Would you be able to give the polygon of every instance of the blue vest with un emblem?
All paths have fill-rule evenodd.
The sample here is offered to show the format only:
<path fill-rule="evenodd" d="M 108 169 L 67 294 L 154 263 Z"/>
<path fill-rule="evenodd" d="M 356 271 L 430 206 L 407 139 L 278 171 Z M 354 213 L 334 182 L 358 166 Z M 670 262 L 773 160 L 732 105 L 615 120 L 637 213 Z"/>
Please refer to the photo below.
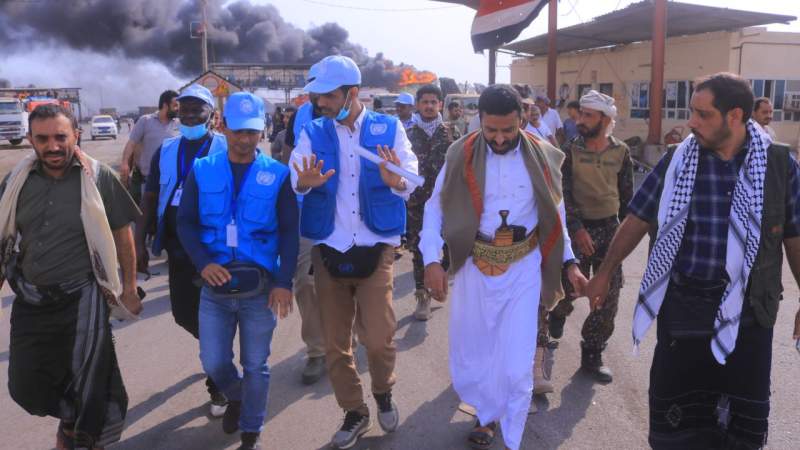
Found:
<path fill-rule="evenodd" d="M 173 193 L 177 186 L 179 179 L 179 164 L 177 160 L 179 155 L 179 148 L 182 136 L 176 136 L 165 139 L 162 143 L 159 164 L 160 179 L 159 180 L 159 194 L 157 212 L 158 221 L 156 235 L 153 240 L 152 250 L 155 255 L 160 255 L 162 248 L 163 250 L 165 229 L 164 216 L 169 202 Z M 227 150 L 227 142 L 224 135 L 212 132 L 210 137 L 211 141 L 207 150 L 206 154 L 198 154 L 197 158 L 218 153 L 225 153 Z"/>
<path fill-rule="evenodd" d="M 309 122 L 303 128 L 310 138 L 312 150 L 318 160 L 324 160 L 323 173 L 333 168 L 336 173 L 322 186 L 310 190 L 304 197 L 301 213 L 301 236 L 317 240 L 326 238 L 333 232 L 337 192 L 339 180 L 339 143 L 333 119 L 323 117 Z M 406 214 L 405 203 L 402 197 L 395 195 L 383 181 L 380 175 L 379 166 L 360 157 L 359 200 L 362 220 L 371 231 L 381 236 L 397 236 L 405 232 Z M 361 128 L 359 140 L 360 146 L 376 154 L 378 145 L 385 145 L 393 149 L 398 122 L 396 118 L 367 110 Z"/>
<path fill-rule="evenodd" d="M 199 220 L 202 227 L 201 240 L 214 262 L 223 265 L 233 261 L 248 262 L 259 265 L 271 273 L 276 273 L 278 264 L 278 229 L 277 204 L 280 188 L 289 173 L 288 167 L 259 152 L 248 171 L 236 200 L 235 213 L 238 246 L 234 248 L 227 245 L 227 227 L 231 222 L 233 213 L 234 181 L 227 151 L 196 160 L 193 169 L 198 188 L 198 198 Z"/>

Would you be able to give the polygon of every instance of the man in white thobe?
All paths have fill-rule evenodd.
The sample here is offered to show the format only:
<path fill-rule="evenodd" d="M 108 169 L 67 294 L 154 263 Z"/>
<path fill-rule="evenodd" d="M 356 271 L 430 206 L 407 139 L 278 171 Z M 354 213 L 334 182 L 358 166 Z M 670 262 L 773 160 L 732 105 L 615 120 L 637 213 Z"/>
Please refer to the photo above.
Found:
<path fill-rule="evenodd" d="M 455 278 L 450 320 L 450 369 L 454 388 L 463 401 L 476 407 L 478 422 L 468 438 L 473 448 L 485 448 L 492 443 L 498 421 L 502 429 L 506 448 L 519 449 L 527 417 L 533 386 L 532 366 L 537 340 L 537 321 L 540 299 L 549 310 L 563 295 L 560 279 L 563 267 L 567 268 L 570 281 L 578 287 L 587 282 L 576 266 L 565 224 L 561 187 L 560 170 L 563 154 L 549 144 L 532 139 L 520 132 L 522 108 L 520 95 L 509 86 L 497 85 L 486 89 L 480 97 L 481 132 L 461 139 L 451 146 L 444 166 L 437 178 L 432 196 L 426 204 L 420 245 L 426 266 L 425 282 L 435 300 L 443 301 L 447 294 L 447 277 L 439 262 L 442 245 L 447 242 Z"/>

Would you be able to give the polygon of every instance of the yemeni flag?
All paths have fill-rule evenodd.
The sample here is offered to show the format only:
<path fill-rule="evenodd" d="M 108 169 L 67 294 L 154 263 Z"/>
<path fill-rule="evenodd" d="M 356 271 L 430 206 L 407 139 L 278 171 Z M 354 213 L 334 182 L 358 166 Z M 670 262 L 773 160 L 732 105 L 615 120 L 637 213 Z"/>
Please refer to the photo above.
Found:
<path fill-rule="evenodd" d="M 474 51 L 479 52 L 486 49 L 496 48 L 515 39 L 537 16 L 544 6 L 548 4 L 548 0 L 480 0 L 478 11 L 472 25 L 471 34 Z"/>

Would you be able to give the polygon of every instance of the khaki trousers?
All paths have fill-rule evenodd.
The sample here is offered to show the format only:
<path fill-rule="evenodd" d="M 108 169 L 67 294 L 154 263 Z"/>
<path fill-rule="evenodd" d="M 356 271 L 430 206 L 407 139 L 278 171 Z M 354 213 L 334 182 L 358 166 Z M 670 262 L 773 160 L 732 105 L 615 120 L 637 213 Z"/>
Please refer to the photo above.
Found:
<path fill-rule="evenodd" d="M 316 290 L 319 302 L 326 352 L 326 362 L 328 373 L 338 404 L 346 411 L 359 410 L 363 413 L 367 411 L 362 388 L 353 356 L 352 334 L 355 327 L 360 343 L 366 347 L 373 394 L 382 394 L 390 391 L 395 382 L 394 368 L 396 357 L 396 347 L 393 341 L 397 325 L 392 303 L 394 250 L 392 246 L 385 246 L 377 267 L 371 276 L 361 279 L 332 277 L 323 264 L 319 248 L 314 247 L 312 251 L 312 262 L 314 266 Z"/>
<path fill-rule="evenodd" d="M 313 275 L 309 273 L 312 267 L 311 254 L 313 241 L 301 237 L 300 240 L 297 269 L 294 281 L 294 292 L 301 319 L 301 336 L 306 346 L 307 354 L 309 358 L 321 357 L 325 355 L 324 339 L 320 316 L 320 310 L 315 288 Z"/>

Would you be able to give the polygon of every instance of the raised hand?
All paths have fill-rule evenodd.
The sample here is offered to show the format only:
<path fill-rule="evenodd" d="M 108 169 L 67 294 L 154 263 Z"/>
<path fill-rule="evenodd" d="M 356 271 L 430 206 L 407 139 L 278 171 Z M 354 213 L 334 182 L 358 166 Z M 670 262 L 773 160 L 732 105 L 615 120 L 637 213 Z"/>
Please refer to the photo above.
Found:
<path fill-rule="evenodd" d="M 379 165 L 381 178 L 386 185 L 392 188 L 402 191 L 400 184 L 402 179 L 400 175 L 394 173 L 388 170 L 386 166 L 388 161 L 398 166 L 401 164 L 399 158 L 396 153 L 387 146 L 378 145 L 377 148 L 378 153 L 384 161 Z"/>
<path fill-rule="evenodd" d="M 302 167 L 299 167 L 296 162 L 292 163 L 298 177 L 297 182 L 297 189 L 303 191 L 307 189 L 319 187 L 326 182 L 335 174 L 335 170 L 331 169 L 323 174 L 322 172 L 324 160 L 316 161 L 316 155 L 312 154 L 311 157 L 302 157 Z"/>

